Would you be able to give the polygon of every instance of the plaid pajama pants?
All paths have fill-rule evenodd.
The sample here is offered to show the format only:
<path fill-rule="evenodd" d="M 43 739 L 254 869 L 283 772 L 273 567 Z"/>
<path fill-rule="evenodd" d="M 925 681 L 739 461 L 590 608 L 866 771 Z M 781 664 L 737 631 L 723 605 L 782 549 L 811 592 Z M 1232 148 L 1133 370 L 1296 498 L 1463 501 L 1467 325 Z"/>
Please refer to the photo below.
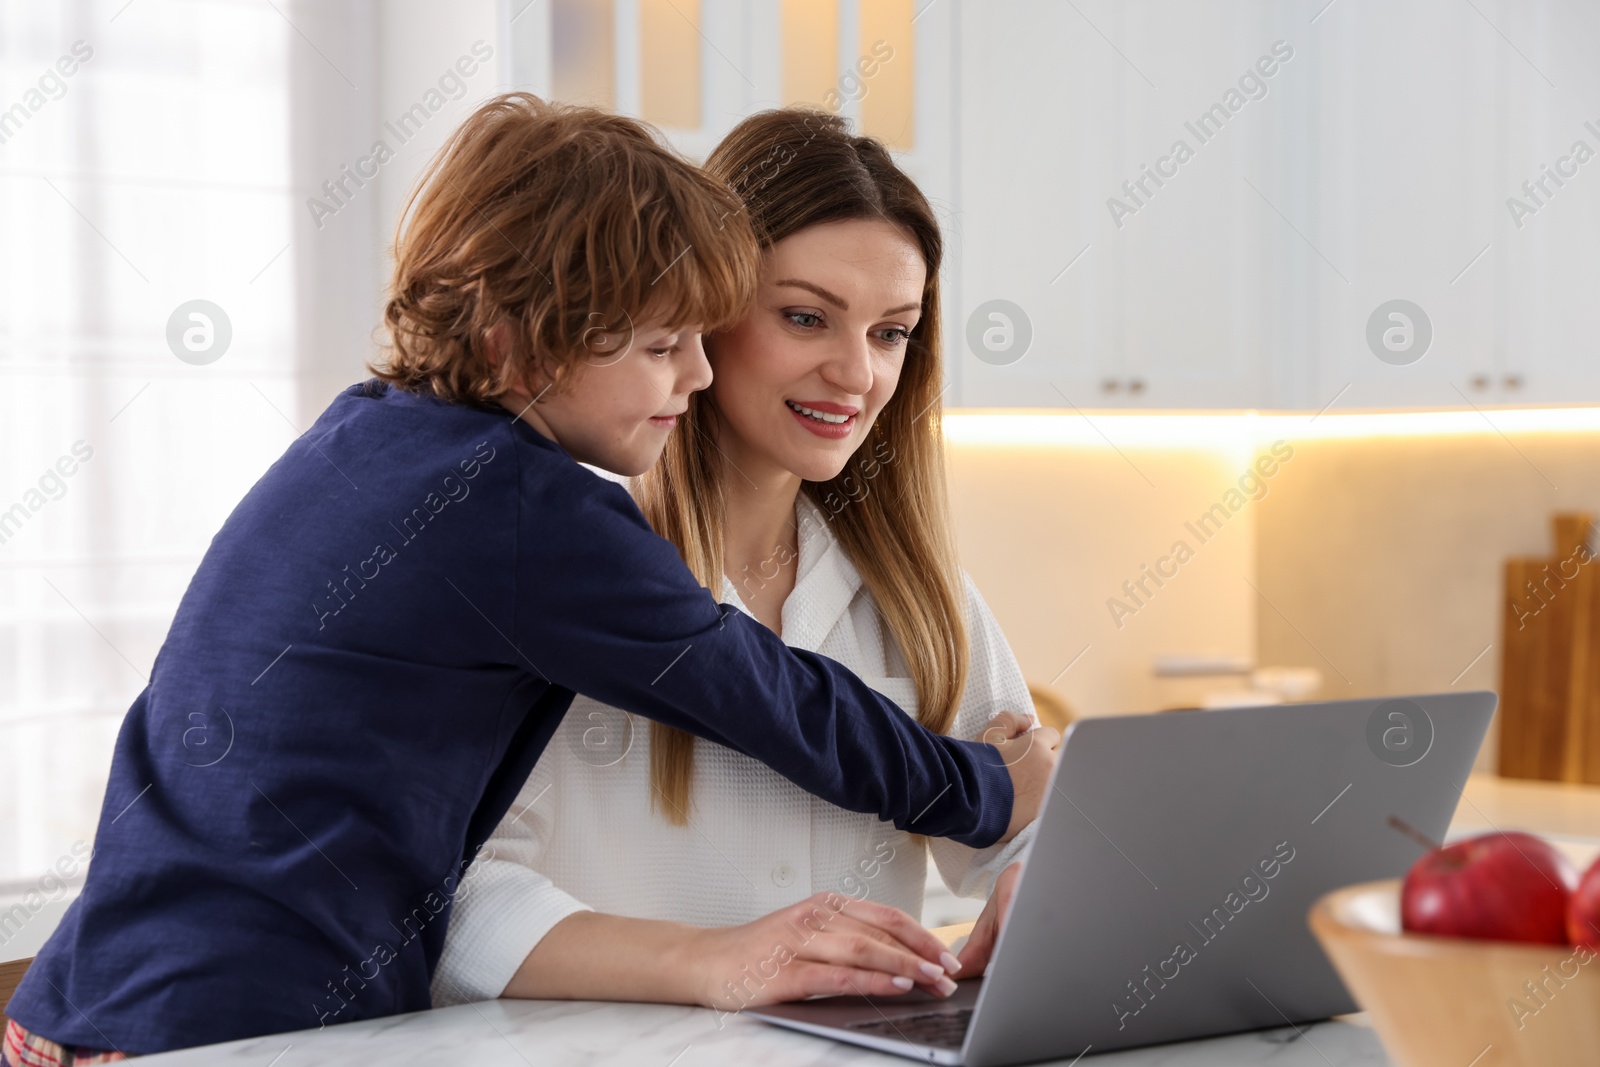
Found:
<path fill-rule="evenodd" d="M 0 1067 L 72 1067 L 119 1062 L 128 1058 L 124 1053 L 80 1046 L 65 1046 L 31 1033 L 14 1021 L 8 1020 L 3 1042 L 0 1046 Z"/>

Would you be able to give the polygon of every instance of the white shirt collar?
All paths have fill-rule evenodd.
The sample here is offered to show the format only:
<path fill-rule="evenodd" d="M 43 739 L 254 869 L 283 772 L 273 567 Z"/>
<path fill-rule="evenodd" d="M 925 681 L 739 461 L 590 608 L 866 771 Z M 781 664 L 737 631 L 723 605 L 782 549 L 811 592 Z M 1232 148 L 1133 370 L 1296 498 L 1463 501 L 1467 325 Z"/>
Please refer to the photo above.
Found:
<path fill-rule="evenodd" d="M 837 541 L 831 526 L 831 516 L 803 492 L 798 495 L 795 508 L 799 557 L 795 587 L 785 602 L 782 613 L 783 639 L 790 646 L 814 651 L 845 615 L 862 584 L 861 575 Z M 750 614 L 733 582 L 724 575 L 722 601 Z"/>

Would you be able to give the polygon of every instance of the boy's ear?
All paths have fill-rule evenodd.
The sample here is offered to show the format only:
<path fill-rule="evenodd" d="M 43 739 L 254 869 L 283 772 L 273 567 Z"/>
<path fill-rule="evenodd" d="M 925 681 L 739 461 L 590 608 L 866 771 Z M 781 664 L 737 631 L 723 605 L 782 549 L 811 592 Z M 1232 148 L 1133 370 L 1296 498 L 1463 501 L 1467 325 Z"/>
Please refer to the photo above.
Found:
<path fill-rule="evenodd" d="M 498 374 L 502 367 L 510 347 L 509 326 L 502 320 L 485 331 L 484 338 L 485 353 L 491 369 Z"/>
<path fill-rule="evenodd" d="M 525 367 L 508 382 L 508 394 L 528 403 L 545 395 L 552 383 L 552 378 L 535 357 L 533 364 Z M 492 372 L 499 377 L 512 348 L 511 331 L 514 327 L 511 323 L 500 321 L 484 332 L 484 350 Z"/>

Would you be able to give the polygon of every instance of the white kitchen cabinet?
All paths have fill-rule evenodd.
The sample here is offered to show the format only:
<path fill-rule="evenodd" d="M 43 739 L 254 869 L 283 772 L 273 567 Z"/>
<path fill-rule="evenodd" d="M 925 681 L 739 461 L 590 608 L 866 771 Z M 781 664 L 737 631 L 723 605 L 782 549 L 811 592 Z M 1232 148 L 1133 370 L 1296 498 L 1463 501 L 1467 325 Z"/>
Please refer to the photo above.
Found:
<path fill-rule="evenodd" d="M 1547 177 L 1543 188 L 1552 191 L 1534 216 L 1522 216 L 1519 230 L 1501 201 L 1496 238 L 1502 266 L 1496 304 L 1503 321 L 1489 374 L 1491 387 L 1508 402 L 1537 403 L 1595 402 L 1600 399 L 1600 341 L 1594 328 L 1594 311 L 1600 292 L 1600 135 L 1600 107 L 1583 108 L 1596 100 L 1595 92 L 1555 94 L 1545 84 L 1526 85 L 1522 89 L 1551 101 L 1548 107 L 1519 109 L 1527 123 L 1507 122 L 1508 159 L 1522 163 L 1520 168 L 1508 168 L 1507 189 L 1545 175 L 1545 167 L 1578 171 L 1558 187 Z M 1570 159 L 1577 140 L 1597 154 L 1581 167 Z"/>
<path fill-rule="evenodd" d="M 950 405 L 974 407 L 1291 409 L 1416 408 L 1600 402 L 1600 358 L 1588 311 L 1600 285 L 1600 107 L 1600 71 L 1583 46 L 1598 25 L 1583 0 L 1518 5 L 1514 0 L 1405 0 L 1399 2 L 1224 0 L 899 0 L 908 29 L 893 32 L 896 61 L 914 68 L 912 131 L 899 157 L 938 211 L 948 240 L 944 308 Z M 693 16 L 699 44 L 700 125 L 666 132 L 689 156 L 702 158 L 741 116 L 784 102 L 785 20 L 781 0 L 701 0 Z M 818 18 L 836 24 L 841 113 L 856 119 L 870 84 L 849 72 L 882 28 L 885 0 L 818 0 Z M 616 104 L 629 112 L 642 106 L 640 0 L 587 0 L 613 13 Z M 512 26 L 514 81 L 549 92 L 554 5 L 531 5 Z M 1432 336 L 1421 358 L 1372 349 L 1367 329 L 1380 307 L 1378 337 Z M 1391 320 L 1387 303 L 1413 303 L 1421 314 Z M 1515 195 L 1536 210 L 1514 220 L 1506 202 Z M 1524 181 L 1545 183 L 1537 202 L 1521 189 Z M 1573 160 L 1580 139 L 1595 156 Z"/>
<path fill-rule="evenodd" d="M 1509 3 L 1364 5 L 1190 4 L 957 0 L 945 12 L 959 41 L 956 103 L 951 113 L 958 254 L 951 287 L 952 402 L 964 406 L 1214 408 L 1395 408 L 1600 402 L 1600 364 L 1588 312 L 1600 284 L 1600 110 L 1584 113 L 1599 80 L 1568 37 L 1589 25 L 1576 0 L 1525 10 Z M 1027 352 L 974 352 L 965 335 L 969 319 L 993 299 L 1020 307 L 1032 334 Z M 1541 180 L 1544 164 L 1570 174 L 1519 227 L 1506 206 L 1525 179 Z M 1417 304 L 1426 322 L 1379 317 L 1399 350 L 1381 359 L 1368 342 L 1369 319 L 1393 299 Z M 1158 184 L 1149 174 L 1181 139 L 1194 154 Z M 1195 129 L 1199 117 L 1218 102 L 1237 105 L 1219 131 Z M 1405 329 L 1432 333 L 1425 355 L 1407 362 Z M 1261 56 L 1272 71 L 1228 97 Z M 1580 165 L 1571 158 L 1578 139 L 1598 154 Z"/>
<path fill-rule="evenodd" d="M 1248 174 L 1261 183 L 1262 142 L 1275 128 L 1295 62 L 1268 61 L 1273 77 L 1257 76 L 1261 100 L 1239 95 L 1240 108 L 1203 142 L 1187 127 L 1272 48 L 1275 16 L 1262 4 L 1222 18 L 1157 15 L 1146 5 L 1002 3 L 958 5 L 961 68 L 958 110 L 959 224 L 959 403 L 971 406 L 1044 406 L 1255 407 L 1271 403 L 1271 376 L 1263 362 L 1274 345 L 1271 321 L 1263 315 L 1271 262 L 1260 253 L 1278 222 L 1241 178 Z M 964 334 L 973 310 L 992 300 L 1007 300 L 1021 308 L 1033 333 L 1026 353 L 1011 363 L 1004 352 L 975 356 Z M 1192 154 L 1173 159 L 1172 148 L 1181 139 Z"/>
<path fill-rule="evenodd" d="M 1318 164 L 1310 176 L 1330 234 L 1330 255 L 1347 262 L 1351 285 L 1327 290 L 1322 322 L 1313 325 L 1318 394 L 1357 407 L 1600 403 L 1600 368 L 1589 313 L 1600 282 L 1593 241 L 1600 235 L 1600 160 L 1580 165 L 1570 158 L 1575 140 L 1600 155 L 1600 136 L 1585 127 L 1584 92 L 1560 92 L 1545 76 L 1558 73 L 1572 90 L 1587 76 L 1580 65 L 1562 64 L 1553 40 L 1578 11 L 1566 4 L 1547 9 L 1548 21 L 1521 18 L 1513 5 L 1404 5 L 1356 8 L 1351 18 L 1326 20 L 1326 60 L 1318 66 Z M 1375 307 L 1392 298 L 1411 299 L 1426 311 L 1434 334 L 1428 352 L 1415 363 L 1393 367 L 1373 358 L 1364 340 L 1365 324 Z M 1521 183 L 1543 180 L 1542 205 L 1533 216 L 1507 210 L 1510 197 L 1532 204 Z M 1560 186 L 1545 173 L 1551 165 L 1571 172 Z"/>
<path fill-rule="evenodd" d="M 1315 369 L 1313 395 L 1301 401 L 1318 408 L 1338 397 L 1339 407 L 1461 406 L 1472 379 L 1492 373 L 1496 327 L 1495 289 L 1504 264 L 1494 251 L 1498 205 L 1496 61 L 1504 44 L 1471 6 L 1416 3 L 1332 10 L 1318 24 L 1314 60 L 1307 65 L 1316 134 L 1309 163 L 1297 176 L 1318 219 L 1318 245 L 1349 281 L 1332 274 L 1315 288 L 1317 300 L 1303 324 Z M 1423 314 L 1381 319 L 1399 340 L 1391 364 L 1378 357 L 1368 342 L 1368 322 L 1378 307 L 1398 298 L 1415 304 Z M 1494 399 L 1484 390 L 1475 403 Z"/>

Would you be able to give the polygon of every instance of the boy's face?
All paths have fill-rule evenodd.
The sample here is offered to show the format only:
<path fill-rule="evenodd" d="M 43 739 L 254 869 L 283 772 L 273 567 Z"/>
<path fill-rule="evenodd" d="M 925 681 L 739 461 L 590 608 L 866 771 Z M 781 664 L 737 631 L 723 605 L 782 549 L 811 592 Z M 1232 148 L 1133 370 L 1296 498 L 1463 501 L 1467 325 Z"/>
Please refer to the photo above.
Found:
<path fill-rule="evenodd" d="M 636 325 L 630 337 L 612 335 L 589 346 L 590 354 L 574 370 L 565 388 L 536 396 L 520 389 L 510 390 L 501 403 L 566 450 L 577 460 L 627 477 L 642 474 L 658 461 L 668 436 L 687 407 L 689 394 L 708 386 L 712 377 L 701 343 L 699 327 L 646 323 Z"/>

